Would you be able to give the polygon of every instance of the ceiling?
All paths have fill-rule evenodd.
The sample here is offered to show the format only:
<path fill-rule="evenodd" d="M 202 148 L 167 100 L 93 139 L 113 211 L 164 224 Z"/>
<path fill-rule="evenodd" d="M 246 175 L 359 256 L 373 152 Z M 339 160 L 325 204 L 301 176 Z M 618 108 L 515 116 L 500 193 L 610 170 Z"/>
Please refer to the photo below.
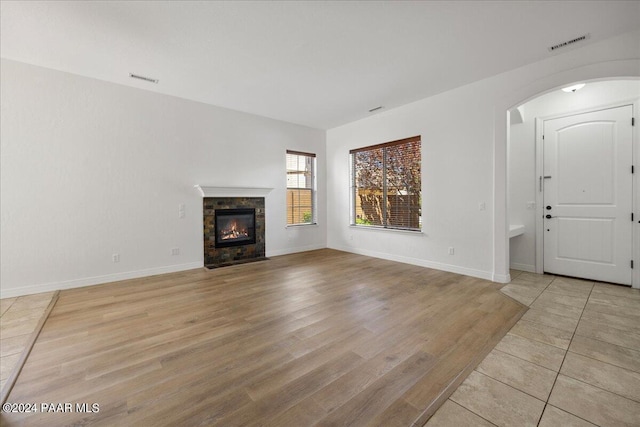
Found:
<path fill-rule="evenodd" d="M 381 105 L 389 109 L 586 45 L 640 28 L 640 1 L 524 1 L 350 2 L 265 1 L 251 2 L 161 1 L 120 2 L 116 1 L 0 1 L 1 57 L 321 129 L 327 129 L 372 115 L 368 110 Z M 589 33 L 588 41 L 551 53 L 547 47 Z M 160 79 L 157 84 L 131 79 L 129 72 Z"/>

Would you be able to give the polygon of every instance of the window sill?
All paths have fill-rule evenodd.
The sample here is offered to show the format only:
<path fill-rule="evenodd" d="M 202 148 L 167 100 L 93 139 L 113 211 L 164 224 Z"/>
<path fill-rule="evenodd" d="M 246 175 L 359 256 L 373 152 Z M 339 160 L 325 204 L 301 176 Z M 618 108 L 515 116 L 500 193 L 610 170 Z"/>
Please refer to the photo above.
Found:
<path fill-rule="evenodd" d="M 289 224 L 285 226 L 285 229 L 289 228 L 308 227 L 316 227 L 319 225 L 316 223 L 303 223 L 301 224 Z"/>
<path fill-rule="evenodd" d="M 421 230 L 411 230 L 395 228 L 388 228 L 377 226 L 370 226 L 354 225 L 352 224 L 348 226 L 352 229 L 369 230 L 383 232 L 395 233 L 415 235 L 419 235 L 423 236 L 426 234 Z"/>

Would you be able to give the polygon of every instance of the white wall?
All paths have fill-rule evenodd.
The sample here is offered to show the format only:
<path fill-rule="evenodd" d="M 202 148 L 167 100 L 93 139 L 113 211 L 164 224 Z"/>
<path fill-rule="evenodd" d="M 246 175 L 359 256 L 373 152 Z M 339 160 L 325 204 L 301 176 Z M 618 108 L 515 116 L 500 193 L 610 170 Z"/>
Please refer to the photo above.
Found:
<path fill-rule="evenodd" d="M 327 246 L 507 282 L 510 250 L 507 235 L 507 110 L 549 89 L 580 79 L 640 76 L 640 32 L 635 32 L 554 55 L 545 60 L 355 122 L 326 132 L 316 130 L 6 60 L 1 62 L 0 251 L 0 297 L 18 295 L 197 267 L 202 265 L 201 199 L 192 185 L 274 187 L 267 199 L 267 256 Z M 348 150 L 354 148 L 416 135 L 423 135 L 423 197 L 424 235 L 350 228 Z M 318 153 L 319 226 L 285 228 L 285 149 Z M 186 204 L 186 219 L 178 219 L 178 204 Z M 120 253 L 121 263 L 112 263 L 111 254 Z M 180 247 L 180 256 L 170 256 L 170 248 Z M 447 247 L 455 247 L 455 255 L 447 255 Z M 486 211 L 478 210 L 479 203 L 486 203 Z"/>
<path fill-rule="evenodd" d="M 640 32 L 633 32 L 615 38 L 568 51 L 545 60 L 358 121 L 327 131 L 327 160 L 331 173 L 327 176 L 328 212 L 328 243 L 329 247 L 477 276 L 498 281 L 508 281 L 508 254 L 506 184 L 507 173 L 506 144 L 508 129 L 506 111 L 541 92 L 585 76 L 592 78 L 607 76 L 640 76 Z M 403 138 L 415 135 L 422 135 L 423 176 L 423 220 L 424 234 L 410 234 L 349 227 L 348 153 L 350 149 Z M 448 255 L 447 247 L 455 247 L 455 255 Z M 486 203 L 486 211 L 479 210 L 479 203 Z"/>
<path fill-rule="evenodd" d="M 6 297 L 199 267 L 203 265 L 202 230 L 202 199 L 193 184 L 224 186 L 274 187 L 266 199 L 266 247 L 268 256 L 316 248 L 326 247 L 326 221 L 324 208 L 319 210 L 318 226 L 285 228 L 285 149 L 318 153 L 318 203 L 325 207 L 325 132 L 291 124 L 3 59 L 1 65 L 1 107 L 0 280 L 1 296 Z M 186 204 L 186 218 L 178 219 L 178 204 Z M 113 253 L 120 253 L 120 263 L 112 263 Z M 180 248 L 180 256 L 171 256 L 171 248 Z"/>
<path fill-rule="evenodd" d="M 509 212 L 511 224 L 525 224 L 525 233 L 510 240 L 510 267 L 535 272 L 536 252 L 536 210 L 527 209 L 527 202 L 535 202 L 538 189 L 538 183 L 536 173 L 536 118 L 544 118 L 589 109 L 594 109 L 604 106 L 608 106 L 622 102 L 635 101 L 640 97 L 640 80 L 624 80 L 622 81 L 590 82 L 582 89 L 574 93 L 567 93 L 557 90 L 545 94 L 522 105 L 524 119 L 523 123 L 512 125 L 510 133 L 509 158 Z"/>
<path fill-rule="evenodd" d="M 494 119 L 492 111 L 481 107 L 489 93 L 483 88 L 473 92 L 469 86 L 455 90 L 455 97 L 449 92 L 364 120 L 330 130 L 327 135 L 327 160 L 332 172 L 328 177 L 329 200 L 328 204 L 329 228 L 328 243 L 330 247 L 386 258 L 446 269 L 454 265 L 468 274 L 483 276 L 491 270 L 491 257 L 484 256 L 491 253 L 492 231 L 491 199 L 492 185 L 492 151 L 476 141 L 491 140 L 491 127 L 482 125 Z M 423 234 L 406 232 L 380 231 L 349 226 L 349 149 L 400 139 L 416 135 L 422 136 Z M 448 247 L 455 247 L 455 256 L 447 255 Z M 485 203 L 486 209 L 479 211 L 479 203 Z M 473 132 L 474 138 L 468 137 Z"/>

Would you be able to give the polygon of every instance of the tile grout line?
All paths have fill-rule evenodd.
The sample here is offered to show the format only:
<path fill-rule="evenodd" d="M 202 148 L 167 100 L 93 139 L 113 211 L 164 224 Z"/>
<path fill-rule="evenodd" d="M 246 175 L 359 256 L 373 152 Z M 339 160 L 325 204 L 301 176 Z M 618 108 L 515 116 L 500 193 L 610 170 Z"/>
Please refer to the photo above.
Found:
<path fill-rule="evenodd" d="M 623 399 L 628 400 L 634 402 L 640 403 L 640 401 L 634 399 L 603 388 L 597 385 L 592 384 L 583 380 L 567 375 L 564 375 L 567 377 L 591 387 L 596 388 L 603 391 L 614 395 Z M 591 360 L 595 360 L 597 359 L 593 359 Z M 602 362 L 605 363 L 607 362 Z M 576 414 L 571 414 L 574 415 Z"/>
<path fill-rule="evenodd" d="M 550 406 L 558 410 L 562 411 L 588 423 L 596 426 L 599 427 L 598 425 L 582 417 L 567 411 L 556 406 L 548 403 L 546 403 L 545 406 L 545 411 L 547 406 Z"/>
<path fill-rule="evenodd" d="M 556 279 L 555 275 L 554 277 L 545 287 L 538 295 L 528 306 L 529 310 L 531 307 L 531 305 L 535 303 L 538 299 Z"/>
<path fill-rule="evenodd" d="M 559 349 L 565 351 L 567 350 L 565 349 L 556 345 L 533 338 L 520 336 L 514 333 L 514 335 L 539 343 L 545 344 Z M 537 322 L 525 319 L 522 319 L 524 322 L 533 323 L 533 324 L 542 326 L 547 328 L 551 328 L 562 332 L 566 332 L 568 333 L 570 331 L 563 330 L 552 326 Z"/>
<path fill-rule="evenodd" d="M 533 398 L 546 404 L 546 401 L 539 398 L 525 391 L 519 389 L 512 385 L 506 383 L 485 373 L 480 371 L 474 370 L 474 372 L 475 372 L 502 384 L 512 389 L 522 393 Z M 475 414 L 478 415 L 480 414 Z"/>
<path fill-rule="evenodd" d="M 503 354 L 505 354 L 512 357 L 522 361 L 525 362 L 529 363 L 536 366 L 550 371 L 555 373 L 556 371 L 555 370 L 539 364 L 538 363 L 527 360 L 520 357 L 496 348 L 495 348 L 491 351 L 497 351 Z"/>
<path fill-rule="evenodd" d="M 600 339 L 590 336 L 576 333 L 575 335 L 603 343 L 607 345 L 619 347 L 623 349 L 630 350 L 636 352 L 640 352 L 640 350 L 636 348 L 629 347 L 622 345 L 613 343 Z M 611 364 L 613 363 L 604 362 L 614 366 L 618 366 L 616 365 Z M 623 332 L 627 331 L 621 330 L 619 331 Z M 616 329 L 618 328 L 614 328 L 612 329 Z M 575 354 L 579 354 L 581 353 L 577 353 Z M 593 360 L 597 360 L 599 359 L 595 359 Z"/>
<path fill-rule="evenodd" d="M 457 405 L 466 410 L 472 413 L 485 421 L 493 426 L 499 427 L 494 423 L 490 421 L 478 414 L 477 414 L 459 403 L 450 398 L 446 400 L 450 400 L 453 404 Z"/>
<path fill-rule="evenodd" d="M 567 354 L 569 353 L 569 349 L 573 340 L 575 336 L 581 320 L 594 287 L 595 287 L 595 282 L 591 282 L 591 289 L 583 307 L 579 318 L 574 331 L 572 335 L 564 355 L 563 360 L 557 373 L 553 384 L 548 395 L 544 405 L 543 410 L 538 421 L 537 425 L 538 427 L 546 410 L 547 406 L 550 406 L 549 401 L 554 389 L 561 371 L 566 359 Z M 551 283 L 553 283 L 556 279 L 554 278 Z"/>

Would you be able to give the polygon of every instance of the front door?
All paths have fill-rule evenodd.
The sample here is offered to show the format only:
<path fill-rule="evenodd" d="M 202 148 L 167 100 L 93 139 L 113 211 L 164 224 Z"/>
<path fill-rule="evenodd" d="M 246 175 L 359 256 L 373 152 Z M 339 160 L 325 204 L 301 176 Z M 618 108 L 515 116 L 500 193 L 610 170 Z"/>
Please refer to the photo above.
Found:
<path fill-rule="evenodd" d="M 544 272 L 608 282 L 630 285 L 632 276 L 631 262 L 632 256 L 632 105 L 563 117 L 545 121 L 543 137 L 544 143 Z"/>

